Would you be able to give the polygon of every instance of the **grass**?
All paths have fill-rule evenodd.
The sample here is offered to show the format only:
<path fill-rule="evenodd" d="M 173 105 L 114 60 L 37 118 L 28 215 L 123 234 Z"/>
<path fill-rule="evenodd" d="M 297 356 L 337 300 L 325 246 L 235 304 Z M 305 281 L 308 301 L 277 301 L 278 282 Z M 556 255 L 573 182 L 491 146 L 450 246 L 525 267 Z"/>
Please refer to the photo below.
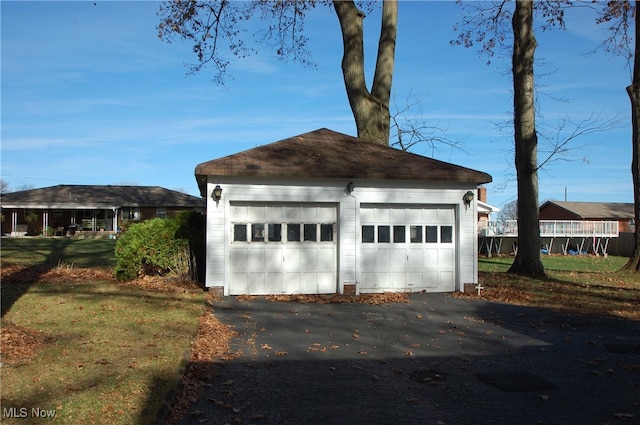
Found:
<path fill-rule="evenodd" d="M 629 259 L 625 257 L 611 256 L 606 257 L 602 256 L 597 257 L 593 256 L 575 256 L 543 255 L 542 261 L 547 271 L 552 274 L 566 272 L 589 272 L 612 273 L 620 269 Z M 484 272 L 506 272 L 513 262 L 514 257 L 506 256 L 495 257 L 495 256 L 490 258 L 480 257 L 478 260 L 479 271 Z"/>
<path fill-rule="evenodd" d="M 99 239 L 41 238 L 2 238 L 2 263 L 19 265 L 53 267 L 62 263 L 81 268 L 113 268 L 116 264 L 114 253 L 116 240 Z"/>
<path fill-rule="evenodd" d="M 581 314 L 618 317 L 634 320 L 640 320 L 640 275 L 617 271 L 628 261 L 627 257 L 563 256 L 543 256 L 542 259 L 549 276 L 547 280 L 531 279 L 506 273 L 513 261 L 513 257 L 478 258 L 479 282 L 485 288 L 480 296 L 488 300 L 549 308 L 575 314 Z M 472 296 L 470 293 L 463 296 Z"/>
<path fill-rule="evenodd" d="M 14 300 L 10 306 L 3 305 L 2 328 L 2 422 L 9 424 L 40 422 L 31 416 L 32 408 L 55 411 L 55 422 L 65 424 L 152 424 L 162 407 L 168 393 L 176 388 L 203 312 L 204 293 L 199 289 L 176 288 L 161 290 L 113 281 L 109 269 L 115 262 L 113 255 L 113 240 L 34 239 L 2 240 L 2 264 L 3 274 L 2 297 Z M 53 265 L 51 272 L 37 274 L 38 282 L 20 281 L 18 277 L 33 275 L 14 273 L 5 281 L 4 270 L 40 268 Z M 27 408 L 28 419 L 10 418 L 4 413 L 11 408 Z M 106 271 L 82 274 L 81 266 L 102 268 Z M 62 263 L 75 266 L 55 267 Z"/>

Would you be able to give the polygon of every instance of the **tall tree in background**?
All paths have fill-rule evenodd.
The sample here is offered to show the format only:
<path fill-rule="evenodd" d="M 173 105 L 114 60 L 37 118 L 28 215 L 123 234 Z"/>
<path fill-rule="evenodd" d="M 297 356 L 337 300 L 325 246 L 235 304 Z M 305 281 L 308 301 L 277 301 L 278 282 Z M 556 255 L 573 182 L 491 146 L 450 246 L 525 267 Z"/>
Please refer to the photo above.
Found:
<path fill-rule="evenodd" d="M 507 0 L 473 3 L 464 15 L 460 24 L 455 29 L 461 32 L 453 44 L 470 47 L 477 43 L 482 45 L 481 52 L 492 58 L 496 49 L 503 47 L 509 36 L 507 28 L 511 27 L 513 39 L 512 51 L 513 103 L 513 122 L 515 154 L 514 160 L 516 169 L 518 193 L 517 205 L 518 217 L 518 251 L 509 272 L 534 277 L 546 277 L 546 272 L 541 259 L 540 248 L 538 190 L 538 138 L 536 128 L 536 110 L 534 76 L 534 58 L 537 45 L 533 30 L 534 12 L 538 12 L 543 18 L 542 30 L 546 30 L 554 26 L 564 27 L 564 12 L 562 6 L 568 1 L 560 0 L 533 1 L 527 0 L 515 2 L 515 11 L 511 12 Z"/>
<path fill-rule="evenodd" d="M 364 11 L 371 10 L 372 2 L 360 2 L 358 7 L 354 1 L 305 0 L 293 1 L 273 1 L 255 0 L 244 2 L 228 0 L 200 1 L 177 0 L 164 2 L 159 11 L 161 21 L 158 27 L 160 38 L 170 43 L 174 36 L 191 41 L 198 61 L 191 67 L 191 72 L 197 72 L 209 65 L 215 69 L 217 82 L 222 83 L 227 73 L 228 62 L 223 53 L 227 47 L 237 58 L 243 58 L 255 52 L 249 48 L 244 38 L 243 25 L 254 17 L 264 23 L 264 29 L 259 33 L 266 44 L 275 50 L 276 54 L 283 59 L 291 59 L 304 65 L 312 66 L 311 56 L 306 47 L 307 39 L 304 35 L 304 22 L 307 12 L 317 5 L 334 7 L 342 30 L 343 48 L 342 71 L 348 99 L 355 120 L 358 136 L 385 145 L 389 144 L 390 115 L 389 108 L 394 66 L 398 5 L 396 0 L 385 0 L 382 5 L 381 28 L 374 74 L 371 89 L 367 87 L 364 70 Z"/>
<path fill-rule="evenodd" d="M 610 32 L 610 37 L 604 41 L 603 45 L 608 51 L 624 55 L 630 62 L 633 58 L 632 80 L 631 85 L 626 88 L 631 104 L 632 138 L 632 154 L 631 171 L 634 191 L 635 241 L 634 249 L 629 260 L 622 270 L 640 272 L 640 17 L 637 13 L 639 2 L 635 1 L 633 5 L 630 1 L 610 1 L 599 13 L 598 24 L 608 23 Z M 630 33 L 630 27 L 634 27 L 634 34 Z"/>
<path fill-rule="evenodd" d="M 535 123 L 534 70 L 534 56 L 537 43 L 533 31 L 533 1 L 516 1 L 515 11 L 512 18 L 512 27 L 514 36 L 512 62 L 514 97 L 514 121 L 515 163 L 517 176 L 518 198 L 518 249 L 515 259 L 508 272 L 543 278 L 546 274 L 540 252 L 541 241 L 539 229 L 538 188 L 538 173 L 537 152 L 538 142 Z"/>
<path fill-rule="evenodd" d="M 635 243 L 634 250 L 624 269 L 636 272 L 640 272 L 640 16 L 638 13 L 638 1 L 636 1 L 634 10 L 635 20 L 634 18 L 635 34 L 634 61 L 632 83 L 627 89 L 631 101 L 632 117 L 632 162 L 631 167 L 634 191 L 635 235 Z"/>

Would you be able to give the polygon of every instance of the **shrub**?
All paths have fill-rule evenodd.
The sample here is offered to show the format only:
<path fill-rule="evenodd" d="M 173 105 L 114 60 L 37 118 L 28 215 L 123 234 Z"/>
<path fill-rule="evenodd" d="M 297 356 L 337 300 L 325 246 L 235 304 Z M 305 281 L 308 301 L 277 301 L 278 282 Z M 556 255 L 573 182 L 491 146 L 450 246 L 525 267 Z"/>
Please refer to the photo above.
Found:
<path fill-rule="evenodd" d="M 174 217 L 163 219 L 158 218 L 131 225 L 127 230 L 117 241 L 115 250 L 116 262 L 115 275 L 117 279 L 128 280 L 144 275 L 165 275 L 174 276 L 184 279 L 195 278 L 196 260 L 199 256 L 198 249 L 204 251 L 204 224 L 198 230 L 197 226 L 205 221 L 196 218 L 202 214 L 191 212 L 184 212 Z M 202 238 L 201 249 L 198 239 Z"/>
<path fill-rule="evenodd" d="M 205 232 L 206 222 L 204 214 L 194 211 L 183 211 L 172 218 L 179 222 L 179 227 L 175 237 L 187 240 L 191 254 L 190 261 L 191 278 L 204 283 L 205 273 L 206 243 Z"/>

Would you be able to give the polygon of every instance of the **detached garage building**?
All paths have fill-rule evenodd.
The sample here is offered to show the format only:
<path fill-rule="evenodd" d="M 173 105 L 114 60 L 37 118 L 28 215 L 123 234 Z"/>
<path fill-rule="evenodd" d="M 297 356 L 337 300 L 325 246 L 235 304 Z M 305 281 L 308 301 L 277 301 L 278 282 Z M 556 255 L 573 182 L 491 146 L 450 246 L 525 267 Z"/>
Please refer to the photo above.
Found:
<path fill-rule="evenodd" d="M 207 259 L 206 286 L 220 294 L 235 295 L 359 293 L 419 291 L 445 292 L 462 291 L 465 284 L 477 284 L 477 202 L 473 195 L 478 185 L 492 181 L 488 174 L 387 147 L 326 129 L 315 131 L 200 164 L 194 170 L 201 194 L 207 199 Z"/>

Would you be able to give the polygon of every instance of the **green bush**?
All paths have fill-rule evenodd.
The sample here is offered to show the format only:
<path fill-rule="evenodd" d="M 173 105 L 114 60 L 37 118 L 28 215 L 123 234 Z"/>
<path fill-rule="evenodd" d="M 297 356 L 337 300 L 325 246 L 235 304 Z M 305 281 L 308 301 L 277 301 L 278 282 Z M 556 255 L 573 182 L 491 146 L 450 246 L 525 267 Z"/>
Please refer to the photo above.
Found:
<path fill-rule="evenodd" d="M 204 259 L 204 220 L 198 218 L 201 214 L 193 212 L 185 212 L 166 219 L 157 218 L 131 225 L 127 230 L 117 241 L 115 251 L 116 260 L 115 277 L 120 280 L 128 280 L 145 275 L 165 275 L 178 277 L 182 279 L 196 279 L 197 263 L 196 259 L 200 256 Z M 197 240 L 202 239 L 201 245 Z M 201 249 L 202 255 L 197 251 Z M 197 228 L 201 223 L 202 227 Z"/>
<path fill-rule="evenodd" d="M 204 282 L 205 274 L 206 242 L 205 233 L 206 223 L 205 216 L 199 212 L 191 211 L 184 211 L 173 217 L 180 225 L 176 234 L 176 238 L 187 239 L 189 246 L 191 255 L 190 264 L 191 277 L 201 282 Z"/>

